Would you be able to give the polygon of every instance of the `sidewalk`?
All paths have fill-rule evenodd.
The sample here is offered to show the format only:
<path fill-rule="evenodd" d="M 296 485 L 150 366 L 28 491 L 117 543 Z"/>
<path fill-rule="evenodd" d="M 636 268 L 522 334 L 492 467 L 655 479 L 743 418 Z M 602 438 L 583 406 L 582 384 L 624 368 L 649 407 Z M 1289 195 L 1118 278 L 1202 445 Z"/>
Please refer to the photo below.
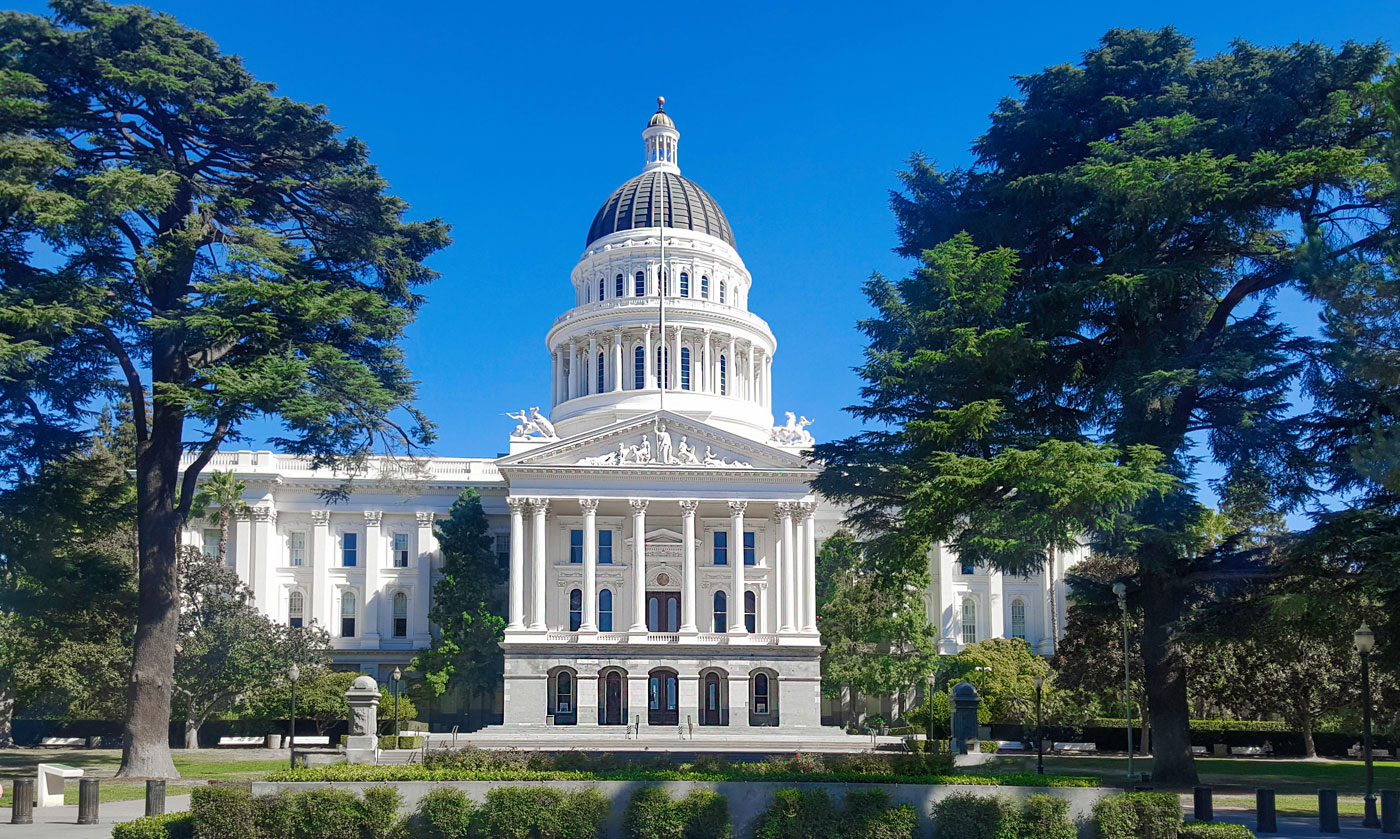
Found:
<path fill-rule="evenodd" d="M 104 803 L 99 806 L 99 823 L 95 825 L 77 825 L 78 805 L 38 808 L 33 811 L 33 825 L 14 825 L 9 823 L 10 811 L 7 806 L 0 814 L 0 839 L 104 839 L 110 835 L 113 824 L 135 819 L 144 815 L 145 801 L 141 799 Z M 189 809 L 190 795 L 167 797 L 167 812 L 181 812 Z"/>
<path fill-rule="evenodd" d="M 1322 833 L 1318 831 L 1318 821 L 1316 817 L 1289 816 L 1277 816 L 1279 832 L 1272 834 L 1260 834 L 1261 838 L 1274 837 L 1281 839 L 1314 839 L 1318 837 L 1374 837 L 1380 835 L 1379 829 L 1362 828 L 1360 818 L 1340 818 L 1341 833 Z M 1249 811 L 1225 810 L 1216 809 L 1214 821 L 1244 825 L 1253 830 L 1255 827 L 1255 814 Z"/>

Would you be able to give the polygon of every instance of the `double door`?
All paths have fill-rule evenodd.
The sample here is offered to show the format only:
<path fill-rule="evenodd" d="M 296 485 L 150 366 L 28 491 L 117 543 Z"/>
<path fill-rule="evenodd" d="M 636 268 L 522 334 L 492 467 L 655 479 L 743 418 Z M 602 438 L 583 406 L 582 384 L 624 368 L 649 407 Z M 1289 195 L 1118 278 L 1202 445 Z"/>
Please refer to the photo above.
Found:
<path fill-rule="evenodd" d="M 678 706 L 678 686 L 676 674 L 670 671 L 655 671 L 649 675 L 649 693 L 648 724 L 656 726 L 669 725 L 677 725 L 679 721 Z"/>
<path fill-rule="evenodd" d="M 647 595 L 647 627 L 649 632 L 660 633 L 675 633 L 679 631 L 680 615 L 680 593 L 669 591 L 649 591 Z"/>

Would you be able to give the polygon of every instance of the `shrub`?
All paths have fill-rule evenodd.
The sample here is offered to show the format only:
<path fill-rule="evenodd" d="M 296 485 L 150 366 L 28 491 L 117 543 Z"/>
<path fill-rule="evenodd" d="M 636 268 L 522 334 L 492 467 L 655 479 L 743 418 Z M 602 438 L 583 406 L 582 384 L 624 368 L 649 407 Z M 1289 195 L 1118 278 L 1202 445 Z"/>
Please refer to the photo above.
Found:
<path fill-rule="evenodd" d="M 422 839 L 469 839 L 473 834 L 474 823 L 479 809 L 462 790 L 450 787 L 439 787 L 431 790 L 421 799 L 418 809 L 410 821 L 413 835 Z"/>
<path fill-rule="evenodd" d="M 815 839 L 834 836 L 837 823 L 837 815 L 831 799 L 825 790 L 804 791 L 790 788 L 776 791 L 770 806 L 755 819 L 752 830 L 753 839 Z"/>
<path fill-rule="evenodd" d="M 892 805 L 888 795 L 882 789 L 862 792 L 848 792 L 845 797 L 843 811 L 840 822 L 840 834 L 843 839 L 915 839 L 918 835 L 918 812 L 908 804 Z"/>
<path fill-rule="evenodd" d="M 360 839 L 361 830 L 365 823 L 365 812 L 358 797 L 351 791 L 333 789 L 316 789 L 286 797 L 295 815 L 294 836 L 310 839 Z"/>
<path fill-rule="evenodd" d="M 362 832 L 364 839 L 392 839 L 400 834 L 403 822 L 397 813 L 402 803 L 402 796 L 395 788 L 388 786 L 377 786 L 364 789 L 361 810 L 363 815 Z"/>
<path fill-rule="evenodd" d="M 1182 821 L 1182 813 L 1179 800 L 1175 794 L 1166 793 L 1133 792 L 1102 799 L 1094 806 L 1094 816 L 1100 839 L 1177 839 Z"/>
<path fill-rule="evenodd" d="M 1027 798 L 1025 810 L 1022 815 L 1022 825 L 1021 832 L 1024 837 L 1036 839 L 1076 839 L 1078 832 L 1076 827 L 1069 817 L 1069 804 L 1067 800 L 1044 794 L 1032 794 Z"/>
<path fill-rule="evenodd" d="M 114 824 L 111 833 L 112 839 L 190 839 L 193 835 L 193 816 L 187 812 L 138 818 L 132 821 Z"/>
<path fill-rule="evenodd" d="M 413 749 L 421 748 L 423 744 L 423 737 L 405 735 L 396 737 L 394 734 L 378 736 L 378 746 L 379 750 Z"/>
<path fill-rule="evenodd" d="M 998 747 L 998 742 L 994 740 L 982 740 L 980 743 L 980 749 L 982 753 L 989 754 L 996 754 Z"/>
<path fill-rule="evenodd" d="M 1249 829 L 1242 825 L 1217 823 L 1189 822 L 1183 825 L 1178 835 L 1179 839 L 1256 839 L 1255 834 Z"/>
<path fill-rule="evenodd" d="M 216 785 L 193 789 L 190 807 L 195 839 L 255 839 L 257 835 L 254 813 L 253 797 L 249 787 L 241 785 Z"/>
<path fill-rule="evenodd" d="M 933 804 L 932 813 L 936 836 L 963 839 L 1004 839 L 1008 836 L 1015 836 L 1018 831 L 1019 815 L 1014 805 L 1000 796 L 979 796 L 974 794 L 957 792 Z"/>
<path fill-rule="evenodd" d="M 657 786 L 644 786 L 635 791 L 630 799 L 624 818 L 623 833 L 624 839 L 728 839 L 731 835 L 730 818 L 727 797 L 708 790 L 696 789 L 679 801 L 673 800 L 664 788 Z"/>
<path fill-rule="evenodd" d="M 481 811 L 481 823 L 486 835 L 496 839 L 595 839 L 610 811 L 610 803 L 595 787 L 569 792 L 547 787 L 499 787 L 488 791 L 485 805 Z"/>

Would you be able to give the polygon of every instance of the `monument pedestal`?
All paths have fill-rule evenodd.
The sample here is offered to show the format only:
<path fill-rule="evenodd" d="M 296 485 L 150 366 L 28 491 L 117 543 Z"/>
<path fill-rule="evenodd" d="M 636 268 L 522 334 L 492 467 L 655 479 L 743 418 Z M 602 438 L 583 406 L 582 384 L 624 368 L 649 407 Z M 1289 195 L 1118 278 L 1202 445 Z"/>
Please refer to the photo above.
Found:
<path fill-rule="evenodd" d="M 350 733 L 347 739 L 345 749 L 347 764 L 372 764 L 377 762 L 378 745 L 377 728 L 377 709 L 380 699 L 379 685 L 369 674 L 357 677 L 345 694 L 349 712 Z"/>

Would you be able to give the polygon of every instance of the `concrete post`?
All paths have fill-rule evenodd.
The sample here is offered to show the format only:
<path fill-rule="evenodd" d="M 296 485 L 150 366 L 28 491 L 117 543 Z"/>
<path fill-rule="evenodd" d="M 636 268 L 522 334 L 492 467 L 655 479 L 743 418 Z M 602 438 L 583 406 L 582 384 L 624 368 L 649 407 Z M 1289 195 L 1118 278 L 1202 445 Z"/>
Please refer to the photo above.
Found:
<path fill-rule="evenodd" d="M 1336 790 L 1323 789 L 1318 791 L 1319 819 L 1319 833 L 1340 833 L 1338 817 L 1338 798 Z"/>
<path fill-rule="evenodd" d="M 1381 833 L 1386 834 L 1400 834 L 1400 791 L 1388 790 L 1383 790 L 1380 795 L 1381 809 Z"/>
<path fill-rule="evenodd" d="M 1213 822 L 1213 796 L 1212 789 L 1207 786 L 1195 786 L 1193 790 L 1193 818 L 1199 822 Z"/>
<path fill-rule="evenodd" d="M 373 677 L 366 674 L 356 678 L 345 695 L 349 711 L 349 733 L 346 746 L 346 762 L 352 764 L 369 764 L 377 761 L 377 709 L 380 699 L 379 686 Z"/>
<path fill-rule="evenodd" d="M 952 735 L 952 749 L 955 754 L 980 753 L 980 743 L 977 714 L 980 703 L 980 695 L 971 683 L 963 682 L 954 686 L 951 697 L 952 709 L 951 731 Z"/>

